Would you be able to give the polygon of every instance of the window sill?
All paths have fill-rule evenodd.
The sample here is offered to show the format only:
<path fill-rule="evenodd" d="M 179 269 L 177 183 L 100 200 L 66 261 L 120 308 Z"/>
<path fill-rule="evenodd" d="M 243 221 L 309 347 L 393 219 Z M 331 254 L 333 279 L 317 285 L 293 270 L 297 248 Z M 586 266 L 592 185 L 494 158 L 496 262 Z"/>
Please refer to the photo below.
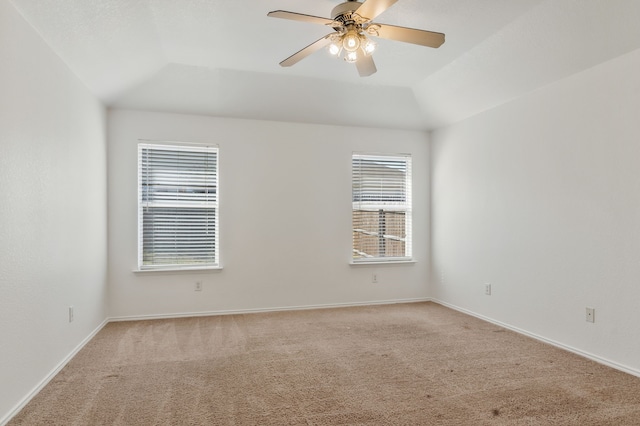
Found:
<path fill-rule="evenodd" d="M 132 273 L 139 274 L 143 274 L 166 273 L 170 274 L 191 273 L 201 273 L 205 272 L 223 270 L 222 266 L 209 266 L 205 267 L 196 267 L 174 268 L 168 268 L 146 269 L 134 269 Z"/>
<path fill-rule="evenodd" d="M 412 259 L 405 260 L 395 259 L 387 260 L 379 259 L 374 260 L 356 261 L 351 260 L 350 265 L 353 266 L 376 265 L 395 264 L 414 264 L 417 262 Z"/>

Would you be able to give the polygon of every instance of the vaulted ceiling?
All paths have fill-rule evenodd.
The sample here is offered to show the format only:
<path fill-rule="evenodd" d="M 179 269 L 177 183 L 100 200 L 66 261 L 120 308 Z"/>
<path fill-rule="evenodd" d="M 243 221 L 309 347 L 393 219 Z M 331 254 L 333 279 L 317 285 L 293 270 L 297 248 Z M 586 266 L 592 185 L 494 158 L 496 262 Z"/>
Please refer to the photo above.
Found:
<path fill-rule="evenodd" d="M 446 43 L 437 49 L 380 39 L 374 57 L 379 72 L 361 79 L 353 65 L 333 58 L 320 50 L 289 69 L 278 66 L 280 61 L 331 31 L 324 26 L 266 17 L 270 10 L 288 10 L 327 18 L 339 0 L 10 0 L 69 67 L 107 106 L 245 118 L 427 130 L 453 123 L 640 47 L 640 0 L 400 0 L 375 20 L 379 22 L 446 33 Z"/>

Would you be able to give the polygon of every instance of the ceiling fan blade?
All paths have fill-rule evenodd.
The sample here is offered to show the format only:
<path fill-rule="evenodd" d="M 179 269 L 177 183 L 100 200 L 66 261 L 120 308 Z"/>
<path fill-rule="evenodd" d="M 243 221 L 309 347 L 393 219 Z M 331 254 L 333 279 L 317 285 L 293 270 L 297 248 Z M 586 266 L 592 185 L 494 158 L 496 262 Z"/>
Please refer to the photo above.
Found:
<path fill-rule="evenodd" d="M 426 46 L 428 47 L 437 48 L 443 44 L 445 40 L 445 35 L 442 33 L 428 31 L 382 24 L 373 24 L 380 26 L 377 29 L 377 34 L 372 34 L 382 38 Z"/>
<path fill-rule="evenodd" d="M 279 10 L 269 12 L 267 16 L 279 18 L 305 22 L 318 24 L 325 25 L 330 25 L 334 23 L 334 21 L 330 19 L 309 15 Z"/>
<path fill-rule="evenodd" d="M 331 43 L 331 36 L 335 33 L 332 33 L 312 43 L 289 57 L 281 62 L 279 63 L 283 67 L 288 67 L 293 65 L 311 54 L 324 47 Z"/>
<path fill-rule="evenodd" d="M 356 11 L 357 14 L 366 19 L 371 20 L 375 19 L 379 15 L 398 1 L 399 0 L 366 0 Z"/>
<path fill-rule="evenodd" d="M 368 55 L 365 55 L 357 60 L 356 65 L 358 72 L 361 77 L 366 77 L 374 74 L 377 70 L 372 56 Z"/>

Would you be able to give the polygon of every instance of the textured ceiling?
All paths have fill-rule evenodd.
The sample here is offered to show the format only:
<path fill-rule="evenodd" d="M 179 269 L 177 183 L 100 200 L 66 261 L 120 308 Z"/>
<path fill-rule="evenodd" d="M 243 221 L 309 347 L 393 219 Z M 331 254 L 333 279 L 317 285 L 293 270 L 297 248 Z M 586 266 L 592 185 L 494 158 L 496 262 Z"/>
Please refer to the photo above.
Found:
<path fill-rule="evenodd" d="M 354 66 L 332 58 L 320 50 L 289 69 L 279 67 L 278 62 L 331 31 L 322 26 L 266 17 L 267 12 L 280 9 L 327 17 L 340 0 L 9 0 L 88 87 L 109 106 L 247 118 L 414 129 L 429 129 L 455 122 L 557 80 L 640 47 L 640 0 L 400 0 L 375 20 L 379 22 L 446 33 L 446 43 L 438 50 L 381 39 L 374 57 L 379 71 L 368 78 L 359 78 Z"/>

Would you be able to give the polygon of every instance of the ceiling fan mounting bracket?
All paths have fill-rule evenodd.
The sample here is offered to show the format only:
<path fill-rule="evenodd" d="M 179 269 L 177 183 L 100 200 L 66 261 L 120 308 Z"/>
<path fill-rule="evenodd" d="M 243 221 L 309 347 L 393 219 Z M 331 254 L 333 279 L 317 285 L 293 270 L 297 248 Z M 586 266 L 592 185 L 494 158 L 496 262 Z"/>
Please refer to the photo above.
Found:
<path fill-rule="evenodd" d="M 367 19 L 358 15 L 354 12 L 363 4 L 355 0 L 349 0 L 340 4 L 333 8 L 331 14 L 332 19 L 343 22 L 346 20 L 354 20 L 356 19 L 355 15 L 357 15 L 357 18 L 367 20 Z"/>

